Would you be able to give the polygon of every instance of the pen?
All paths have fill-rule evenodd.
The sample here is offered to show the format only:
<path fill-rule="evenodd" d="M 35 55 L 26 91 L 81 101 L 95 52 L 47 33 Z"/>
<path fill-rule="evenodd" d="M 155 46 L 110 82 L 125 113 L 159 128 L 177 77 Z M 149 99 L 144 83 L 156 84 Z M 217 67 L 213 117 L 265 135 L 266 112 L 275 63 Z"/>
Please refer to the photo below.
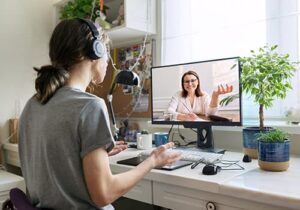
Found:
<path fill-rule="evenodd" d="M 202 163 L 204 159 L 202 157 L 201 159 L 197 161 L 191 165 L 191 169 L 193 169 L 198 165 L 200 164 L 198 163 Z"/>

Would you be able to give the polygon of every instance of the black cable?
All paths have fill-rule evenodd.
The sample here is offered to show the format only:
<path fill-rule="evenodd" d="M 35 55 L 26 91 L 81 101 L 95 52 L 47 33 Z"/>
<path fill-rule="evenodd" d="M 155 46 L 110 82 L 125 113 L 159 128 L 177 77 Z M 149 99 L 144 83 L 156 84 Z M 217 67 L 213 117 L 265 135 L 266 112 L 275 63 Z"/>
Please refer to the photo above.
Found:
<path fill-rule="evenodd" d="M 189 145 L 197 143 L 197 141 L 186 141 L 185 138 L 181 133 L 179 127 L 179 126 L 178 124 L 177 131 L 178 129 L 178 134 L 181 139 L 185 144 L 179 144 L 179 146 L 189 146 Z M 193 131 L 197 133 L 197 131 L 196 131 L 191 128 Z"/>
<path fill-rule="evenodd" d="M 182 146 L 187 146 L 192 144 L 196 144 L 198 142 L 196 141 L 191 141 Z"/>
<path fill-rule="evenodd" d="M 177 128 L 178 132 L 178 133 L 181 139 L 186 143 L 187 143 L 184 136 L 182 135 L 179 128 L 179 123 Z"/>
<path fill-rule="evenodd" d="M 171 134 L 170 132 L 171 137 L 170 137 L 169 141 L 174 143 L 175 145 L 175 147 L 180 147 L 181 145 L 181 144 L 178 140 L 174 140 L 174 133 L 175 135 L 174 131 L 171 136 Z"/>
<path fill-rule="evenodd" d="M 198 133 L 198 131 L 197 131 L 192 128 L 190 128 L 193 132 Z"/>
<path fill-rule="evenodd" d="M 239 163 L 239 160 L 218 160 L 220 161 L 213 163 L 221 167 L 221 170 L 245 170 L 245 168 L 237 163 Z M 235 166 L 237 167 L 234 167 Z"/>
<path fill-rule="evenodd" d="M 173 128 L 174 124 L 172 124 L 170 130 L 169 128 L 168 136 L 168 140 L 170 140 L 170 134 Z"/>

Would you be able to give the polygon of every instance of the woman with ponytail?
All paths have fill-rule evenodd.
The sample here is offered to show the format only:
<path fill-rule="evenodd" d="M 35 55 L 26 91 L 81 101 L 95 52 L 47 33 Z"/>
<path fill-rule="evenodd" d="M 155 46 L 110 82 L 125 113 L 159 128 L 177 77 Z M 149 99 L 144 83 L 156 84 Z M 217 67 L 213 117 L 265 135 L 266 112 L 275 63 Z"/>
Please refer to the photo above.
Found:
<path fill-rule="evenodd" d="M 111 203 L 126 193 L 152 169 L 176 161 L 180 156 L 176 153 L 166 153 L 167 149 L 174 146 L 170 143 L 162 146 L 154 150 L 150 157 L 135 168 L 127 172 L 115 175 L 110 170 L 108 156 L 117 154 L 128 147 L 122 142 L 115 142 L 112 136 L 107 108 L 103 99 L 86 92 L 89 84 L 101 84 L 105 77 L 108 59 L 108 38 L 90 21 L 76 18 L 62 21 L 56 27 L 51 37 L 49 45 L 49 53 L 51 64 L 38 68 L 34 68 L 37 73 L 35 84 L 36 93 L 30 98 L 25 107 L 20 118 L 19 133 L 19 150 L 22 172 L 25 179 L 26 185 L 32 204 L 37 207 L 57 210 L 114 209 Z"/>

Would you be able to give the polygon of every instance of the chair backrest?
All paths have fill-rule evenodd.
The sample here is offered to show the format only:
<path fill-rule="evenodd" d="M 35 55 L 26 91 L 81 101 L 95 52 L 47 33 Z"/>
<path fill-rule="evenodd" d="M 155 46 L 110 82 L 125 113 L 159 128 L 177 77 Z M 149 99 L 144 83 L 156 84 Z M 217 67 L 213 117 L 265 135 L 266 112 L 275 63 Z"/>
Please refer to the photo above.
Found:
<path fill-rule="evenodd" d="M 40 210 L 40 209 L 33 206 L 28 199 L 25 193 L 21 190 L 17 188 L 14 188 L 10 190 L 10 200 L 6 201 L 3 205 L 3 210 Z"/>

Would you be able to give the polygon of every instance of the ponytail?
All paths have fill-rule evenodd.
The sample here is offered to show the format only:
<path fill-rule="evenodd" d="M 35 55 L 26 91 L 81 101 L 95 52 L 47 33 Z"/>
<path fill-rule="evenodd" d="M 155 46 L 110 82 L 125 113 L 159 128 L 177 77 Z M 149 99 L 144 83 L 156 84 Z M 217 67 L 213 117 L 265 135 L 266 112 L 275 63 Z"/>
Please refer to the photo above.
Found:
<path fill-rule="evenodd" d="M 58 89 L 65 85 L 69 77 L 69 74 L 66 70 L 62 68 L 58 68 L 51 65 L 46 65 L 48 66 L 42 66 L 39 70 L 38 68 L 34 68 L 34 69 L 37 73 L 37 77 L 35 81 L 35 86 L 36 92 L 35 96 L 40 103 L 42 104 L 46 104 L 55 93 Z"/>

